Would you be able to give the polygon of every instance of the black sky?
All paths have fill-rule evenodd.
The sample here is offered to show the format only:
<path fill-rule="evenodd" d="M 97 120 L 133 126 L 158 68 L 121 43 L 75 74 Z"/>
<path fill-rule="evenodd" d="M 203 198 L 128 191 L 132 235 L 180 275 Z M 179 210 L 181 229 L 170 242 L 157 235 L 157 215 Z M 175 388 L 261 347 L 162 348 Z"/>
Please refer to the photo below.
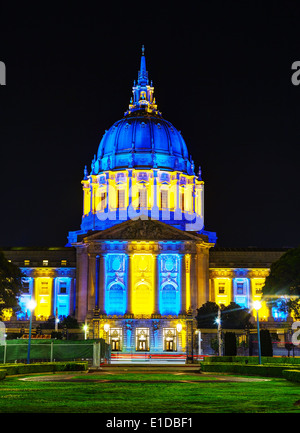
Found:
<path fill-rule="evenodd" d="M 68 231 L 80 229 L 82 209 L 81 182 L 84 166 L 90 164 L 105 130 L 122 117 L 129 104 L 133 80 L 137 78 L 142 43 L 144 44 L 149 78 L 153 80 L 158 107 L 165 118 L 181 131 L 196 164 L 201 165 L 205 186 L 205 229 L 217 232 L 219 245 L 229 247 L 291 247 L 300 245 L 299 215 L 300 159 L 300 86 L 292 86 L 292 62 L 300 60 L 300 4 L 295 1 L 203 1 L 182 3 L 173 2 L 115 3 L 109 5 L 81 2 L 77 7 L 73 5 L 53 7 L 54 3 L 26 3 L 1 5 L 0 15 L 0 60 L 6 63 L 7 86 L 0 86 L 1 196 L 0 246 L 53 246 L 66 244 Z"/>

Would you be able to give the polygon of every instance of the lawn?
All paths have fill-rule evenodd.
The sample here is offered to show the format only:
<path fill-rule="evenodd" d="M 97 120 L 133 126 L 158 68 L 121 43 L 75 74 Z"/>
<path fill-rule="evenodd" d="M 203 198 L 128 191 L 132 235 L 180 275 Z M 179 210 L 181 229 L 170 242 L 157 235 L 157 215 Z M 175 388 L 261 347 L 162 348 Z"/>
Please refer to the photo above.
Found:
<path fill-rule="evenodd" d="M 50 381 L 20 380 L 20 377 L 9 377 L 0 382 L 0 413 L 35 413 L 39 412 L 58 413 L 163 413 L 183 414 L 196 413 L 300 413 L 300 406 L 296 402 L 300 400 L 300 385 L 288 382 L 284 379 L 272 379 L 255 381 L 253 377 L 246 381 L 241 382 L 235 381 L 235 376 L 203 373 L 204 374 L 137 374 L 133 373 L 121 374 L 104 374 L 72 373 L 63 381 L 56 380 L 67 376 L 58 374 L 42 375 Z M 38 375 L 25 377 L 38 379 Z"/>

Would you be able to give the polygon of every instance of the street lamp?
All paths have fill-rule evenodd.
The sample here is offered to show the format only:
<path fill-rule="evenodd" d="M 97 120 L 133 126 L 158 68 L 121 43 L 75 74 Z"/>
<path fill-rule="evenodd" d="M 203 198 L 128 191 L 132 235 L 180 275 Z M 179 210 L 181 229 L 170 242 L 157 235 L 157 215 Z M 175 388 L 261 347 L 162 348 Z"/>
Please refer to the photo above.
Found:
<path fill-rule="evenodd" d="M 261 302 L 259 301 L 254 301 L 253 303 L 253 307 L 256 311 L 257 315 L 257 325 L 258 343 L 258 348 L 259 362 L 259 366 L 261 363 L 261 344 L 260 337 L 259 320 L 259 313 L 258 313 L 262 306 Z"/>
<path fill-rule="evenodd" d="M 180 323 L 179 322 L 176 326 L 177 331 L 178 333 L 182 331 L 182 324 Z"/>
<path fill-rule="evenodd" d="M 55 330 L 57 333 L 58 329 L 58 325 L 59 321 L 58 314 L 58 308 L 56 308 L 55 317 Z"/>
<path fill-rule="evenodd" d="M 83 327 L 85 340 L 87 340 L 88 330 L 89 328 L 87 324 L 86 323 Z"/>
<path fill-rule="evenodd" d="M 29 336 L 28 343 L 27 360 L 27 364 L 31 363 L 30 362 L 30 356 L 31 340 L 32 324 L 32 320 L 33 312 L 36 306 L 37 305 L 35 300 L 33 299 L 31 299 L 27 304 L 27 308 L 30 312 L 30 319 Z"/>
<path fill-rule="evenodd" d="M 221 331 L 221 311 L 219 306 L 218 309 L 218 316 L 215 321 L 216 324 L 217 322 L 218 328 L 218 340 L 219 356 L 222 356 L 222 348 Z"/>

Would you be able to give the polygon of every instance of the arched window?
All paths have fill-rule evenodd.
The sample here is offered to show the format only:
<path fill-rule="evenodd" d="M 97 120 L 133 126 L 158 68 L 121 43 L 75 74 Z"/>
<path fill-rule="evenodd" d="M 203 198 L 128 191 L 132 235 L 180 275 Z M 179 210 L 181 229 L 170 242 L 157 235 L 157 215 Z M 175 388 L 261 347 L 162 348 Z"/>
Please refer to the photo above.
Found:
<path fill-rule="evenodd" d="M 125 291 L 122 285 L 118 283 L 115 283 L 109 287 L 107 291 L 107 297 L 106 308 L 107 314 L 112 315 L 121 315 L 125 314 Z"/>
<path fill-rule="evenodd" d="M 161 290 L 161 303 L 160 310 L 161 314 L 166 315 L 170 314 L 171 315 L 177 315 L 179 312 L 179 305 L 177 292 L 175 287 L 171 284 L 166 284 Z"/>
<path fill-rule="evenodd" d="M 148 285 L 143 283 L 137 285 L 135 291 L 135 305 L 134 310 L 136 314 L 151 314 L 152 312 L 152 299 L 153 295 L 152 291 Z"/>

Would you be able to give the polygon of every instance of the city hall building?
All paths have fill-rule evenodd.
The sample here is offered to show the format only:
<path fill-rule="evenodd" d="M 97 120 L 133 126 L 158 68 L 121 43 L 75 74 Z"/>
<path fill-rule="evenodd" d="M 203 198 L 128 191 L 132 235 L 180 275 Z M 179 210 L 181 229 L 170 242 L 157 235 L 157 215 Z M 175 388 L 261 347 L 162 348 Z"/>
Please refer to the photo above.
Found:
<path fill-rule="evenodd" d="M 253 301 L 261 299 L 261 289 L 272 265 L 286 250 L 234 249 L 215 248 L 217 234 L 206 230 L 204 224 L 204 184 L 200 168 L 195 168 L 194 162 L 182 135 L 159 111 L 154 96 L 154 88 L 149 79 L 143 50 L 137 79 L 132 89 L 132 96 L 127 112 L 105 132 L 91 164 L 91 171 L 85 167 L 82 183 L 83 193 L 83 213 L 80 230 L 69 232 L 67 246 L 60 248 L 11 248 L 4 251 L 7 259 L 18 265 L 24 273 L 24 292 L 20 298 L 21 311 L 13 318 L 8 310 L 2 319 L 20 326 L 28 319 L 27 303 L 32 297 L 38 303 L 33 313 L 36 322 L 44 321 L 54 316 L 73 316 L 82 324 L 88 324 L 88 338 L 105 338 L 113 351 L 162 353 L 167 352 L 187 353 L 195 328 L 196 310 L 209 300 L 226 306 L 232 301 L 249 310 Z M 274 326 L 287 318 L 275 306 L 270 309 L 265 303 L 259 313 L 261 320 Z"/>

